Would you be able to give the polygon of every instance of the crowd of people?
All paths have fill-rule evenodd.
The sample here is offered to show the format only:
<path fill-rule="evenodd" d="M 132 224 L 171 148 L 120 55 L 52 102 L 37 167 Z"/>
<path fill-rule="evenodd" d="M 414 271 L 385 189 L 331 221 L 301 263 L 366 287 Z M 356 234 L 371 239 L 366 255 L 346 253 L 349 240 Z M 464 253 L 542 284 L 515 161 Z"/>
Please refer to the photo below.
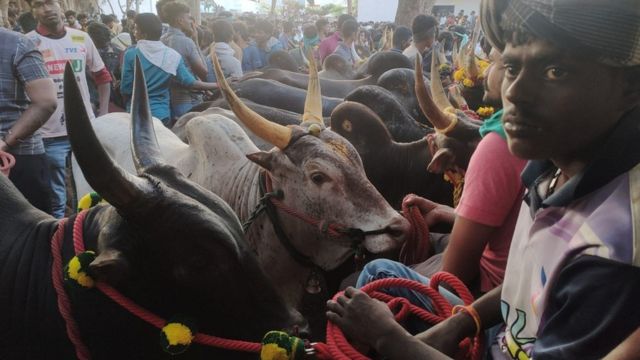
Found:
<path fill-rule="evenodd" d="M 581 19 L 554 17 L 551 10 L 536 8 L 531 0 L 516 0 L 502 7 L 489 0 L 483 2 L 483 19 L 474 13 L 416 15 L 410 27 L 384 23 L 358 23 L 353 16 L 343 14 L 333 24 L 322 18 L 277 23 L 251 14 L 237 15 L 223 11 L 197 25 L 188 6 L 171 0 L 157 1 L 157 14 L 128 12 L 122 22 L 110 14 L 97 17 L 62 9 L 58 0 L 33 0 L 31 11 L 20 14 L 14 1 L 9 3 L 9 29 L 0 29 L 0 150 L 16 159 L 6 174 L 32 205 L 60 219 L 66 215 L 70 145 L 66 132 L 63 86 L 64 65 L 71 63 L 90 118 L 129 109 L 137 58 L 145 75 L 152 115 L 169 127 L 219 87 L 213 68 L 216 57 L 226 77 L 235 82 L 248 73 L 274 65 L 282 52 L 291 56 L 290 70 L 306 72 L 312 59 L 321 67 L 332 54 L 342 58 L 352 74 L 374 51 L 400 52 L 413 62 L 420 56 L 426 73 L 431 73 L 431 59 L 440 49 L 450 63 L 455 49 L 465 46 L 481 20 L 486 38 L 481 45 L 471 44 L 472 54 L 489 64 L 483 75 L 484 96 L 481 103 L 496 108 L 479 129 L 482 137 L 468 165 L 461 201 L 455 209 L 415 196 L 406 197 L 404 205 L 418 207 L 429 226 L 448 224 L 452 232 L 437 238 L 435 256 L 410 268 L 390 260 L 376 260 L 366 265 L 357 282 L 357 288 L 379 278 L 402 277 L 428 284 L 430 276 L 442 270 L 456 275 L 479 299 L 465 307 L 454 294 L 441 290 L 460 312 L 435 327 L 409 326 L 412 335 L 397 324 L 388 310 L 353 287 L 328 305 L 328 318 L 342 327 L 348 335 L 390 359 L 437 358 L 453 354 L 460 340 L 486 330 L 489 338 L 487 356 L 523 359 L 603 358 L 640 326 L 640 315 L 635 302 L 640 294 L 640 219 L 640 215 L 639 85 L 640 48 L 637 25 L 609 14 L 605 5 L 584 9 L 582 16 L 600 27 L 595 32 L 581 32 Z M 434 309 L 430 300 L 413 291 L 389 291 L 427 309 Z M 619 27 L 636 30 L 615 39 L 605 36 Z M 391 43 L 385 43 L 386 31 L 392 31 Z M 568 12 L 580 11 L 574 3 Z"/>

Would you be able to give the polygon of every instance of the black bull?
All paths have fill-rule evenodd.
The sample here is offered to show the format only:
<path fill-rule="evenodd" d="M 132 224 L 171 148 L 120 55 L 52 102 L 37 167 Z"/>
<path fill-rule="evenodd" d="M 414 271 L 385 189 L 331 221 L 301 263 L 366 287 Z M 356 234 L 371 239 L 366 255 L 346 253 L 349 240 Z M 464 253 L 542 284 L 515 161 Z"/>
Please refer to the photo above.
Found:
<path fill-rule="evenodd" d="M 292 315 L 260 269 L 255 258 L 244 242 L 240 223 L 230 207 L 218 197 L 189 181 L 174 168 L 164 164 L 155 140 L 142 73 L 137 71 L 132 111 L 133 123 L 133 156 L 139 176 L 130 175 L 113 163 L 100 145 L 86 115 L 77 100 L 82 98 L 68 64 L 65 74 L 65 108 L 75 110 L 66 112 L 68 132 L 73 150 L 88 181 L 110 204 L 89 209 L 83 228 L 86 248 L 96 251 L 97 257 L 87 268 L 90 275 L 115 287 L 135 302 L 166 319 L 176 315 L 186 315 L 196 320 L 199 331 L 223 337 L 259 341 L 266 331 L 304 325 Z M 63 320 L 57 309 L 57 297 L 52 285 L 52 255 L 50 241 L 59 221 L 31 206 L 5 176 L 0 176 L 0 343 L 0 359 L 75 359 L 73 347 L 67 337 Z M 93 359 L 163 359 L 172 357 L 159 346 L 159 330 L 132 315 L 94 289 L 69 290 L 73 315 Z M 255 358 L 255 354 L 233 353 L 194 344 L 181 358 L 188 359 L 220 358 L 229 359 Z M 71 228 L 67 226 L 62 250 L 63 264 L 72 257 Z"/>

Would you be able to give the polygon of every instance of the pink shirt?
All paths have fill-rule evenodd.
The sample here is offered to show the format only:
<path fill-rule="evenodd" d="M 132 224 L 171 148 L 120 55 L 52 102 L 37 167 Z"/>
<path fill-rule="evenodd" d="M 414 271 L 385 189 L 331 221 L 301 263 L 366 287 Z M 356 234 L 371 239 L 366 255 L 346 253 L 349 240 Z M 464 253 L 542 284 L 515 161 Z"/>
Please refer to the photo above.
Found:
<path fill-rule="evenodd" d="M 489 240 L 482 254 L 480 261 L 480 291 L 486 292 L 501 284 L 504 277 L 508 254 L 524 191 L 520 175 L 527 161 L 516 157 L 509 152 L 506 140 L 493 132 L 486 135 L 480 142 L 472 156 L 466 173 L 463 193 L 459 204 L 456 210 L 457 215 L 481 224 L 499 228 L 494 237 Z"/>
<path fill-rule="evenodd" d="M 325 58 L 333 53 L 337 47 L 339 42 L 341 41 L 341 37 L 339 31 L 336 31 L 330 36 L 322 40 L 319 46 L 318 53 L 319 51 L 320 63 L 322 64 Z"/>

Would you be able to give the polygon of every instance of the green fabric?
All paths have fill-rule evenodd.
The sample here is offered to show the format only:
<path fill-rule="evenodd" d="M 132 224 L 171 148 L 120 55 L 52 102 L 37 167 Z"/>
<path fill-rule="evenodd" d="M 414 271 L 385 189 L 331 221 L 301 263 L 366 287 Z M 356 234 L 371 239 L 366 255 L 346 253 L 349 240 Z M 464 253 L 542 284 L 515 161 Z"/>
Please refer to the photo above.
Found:
<path fill-rule="evenodd" d="M 493 132 L 497 133 L 501 137 L 506 140 L 506 134 L 503 127 L 501 119 L 502 119 L 503 110 L 502 109 L 492 115 L 489 119 L 485 120 L 483 124 L 479 130 L 481 137 L 485 137 L 488 133 Z"/>

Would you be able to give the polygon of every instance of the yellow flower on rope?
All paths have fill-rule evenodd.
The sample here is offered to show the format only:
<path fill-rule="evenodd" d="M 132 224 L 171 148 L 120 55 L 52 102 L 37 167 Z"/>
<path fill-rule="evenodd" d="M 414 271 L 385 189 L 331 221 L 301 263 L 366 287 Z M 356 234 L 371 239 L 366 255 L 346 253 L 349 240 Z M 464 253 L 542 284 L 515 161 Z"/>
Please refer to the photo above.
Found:
<path fill-rule="evenodd" d="M 482 118 L 487 118 L 491 117 L 494 113 L 495 111 L 493 107 L 489 106 L 487 107 L 481 107 L 475 112 Z"/>
<path fill-rule="evenodd" d="M 475 86 L 475 82 L 472 80 L 468 78 L 466 78 L 463 80 L 463 84 L 466 88 L 467 87 L 471 88 Z"/>
<path fill-rule="evenodd" d="M 86 272 L 90 263 L 95 259 L 95 253 L 92 251 L 86 251 L 73 257 L 65 267 L 64 270 L 64 277 L 65 281 L 75 283 L 85 288 L 92 288 L 95 284 L 93 279 Z"/>
<path fill-rule="evenodd" d="M 163 350 L 173 355 L 181 354 L 186 351 L 194 339 L 196 330 L 185 323 L 178 321 L 170 321 L 161 329 L 161 343 Z"/>
<path fill-rule="evenodd" d="M 262 341 L 262 346 L 260 356 L 260 360 L 296 360 L 304 358 L 304 344 L 302 340 L 294 336 L 290 336 L 284 332 L 278 331 L 269 331 L 264 337 Z"/>
<path fill-rule="evenodd" d="M 173 346 L 178 345 L 189 345 L 193 339 L 193 335 L 190 329 L 186 326 L 182 324 L 178 323 L 170 323 L 164 326 L 162 330 L 165 334 L 167 338 L 168 343 Z"/>
<path fill-rule="evenodd" d="M 464 69 L 459 69 L 454 72 L 454 80 L 457 82 L 463 81 L 466 78 Z"/>

